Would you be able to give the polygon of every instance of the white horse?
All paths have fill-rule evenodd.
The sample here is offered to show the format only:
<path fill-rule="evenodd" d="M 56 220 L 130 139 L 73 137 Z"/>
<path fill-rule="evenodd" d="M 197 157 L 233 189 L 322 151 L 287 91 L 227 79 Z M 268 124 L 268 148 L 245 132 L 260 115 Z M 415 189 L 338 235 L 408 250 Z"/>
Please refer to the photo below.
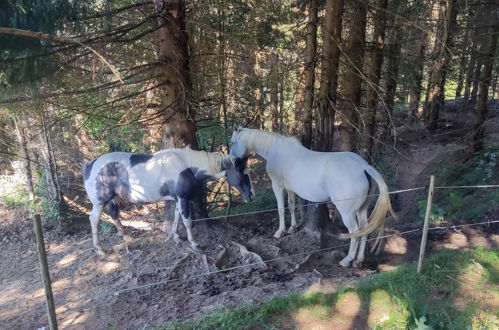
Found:
<path fill-rule="evenodd" d="M 291 213 L 291 225 L 290 230 L 294 231 L 296 227 L 295 210 L 295 194 L 310 202 L 324 202 L 330 199 L 336 206 L 350 234 L 345 236 L 351 238 L 349 253 L 339 264 L 344 267 L 349 267 L 352 261 L 355 267 L 359 266 L 364 260 L 364 253 L 367 237 L 372 232 L 377 231 L 377 244 L 384 232 L 384 224 L 387 213 L 390 212 L 395 216 L 391 206 L 387 186 L 381 174 L 355 153 L 349 152 L 318 152 L 307 149 L 295 138 L 283 136 L 275 133 L 240 127 L 232 134 L 230 154 L 239 157 L 247 156 L 251 152 L 255 152 L 266 160 L 266 169 L 272 183 L 272 188 L 277 200 L 279 219 L 279 228 L 273 237 L 280 238 L 285 230 L 284 211 L 284 188 L 288 193 L 288 202 Z M 380 193 L 373 211 L 369 218 L 367 197 L 374 192 L 375 186 L 370 184 L 371 177 L 377 183 Z"/>
<path fill-rule="evenodd" d="M 177 227 L 180 213 L 187 231 L 188 239 L 193 249 L 197 250 L 197 245 L 191 233 L 191 214 L 189 206 L 189 201 L 202 191 L 202 182 L 216 179 L 226 176 L 230 185 L 234 186 L 241 194 L 246 202 L 250 201 L 254 194 L 248 170 L 246 166 L 247 158 L 240 158 L 232 156 L 193 150 L 189 148 L 164 150 L 153 154 L 135 154 L 123 152 L 116 152 L 105 154 L 94 160 L 83 164 L 84 183 L 87 194 L 93 205 L 92 212 L 89 218 L 91 223 L 93 240 L 93 244 L 99 253 L 103 251 L 98 236 L 98 228 L 100 216 L 106 204 L 120 235 L 124 234 L 123 227 L 119 219 L 119 201 L 124 200 L 133 204 L 153 203 L 165 200 L 176 200 L 176 205 L 174 222 L 172 230 L 175 240 L 178 241 Z"/>

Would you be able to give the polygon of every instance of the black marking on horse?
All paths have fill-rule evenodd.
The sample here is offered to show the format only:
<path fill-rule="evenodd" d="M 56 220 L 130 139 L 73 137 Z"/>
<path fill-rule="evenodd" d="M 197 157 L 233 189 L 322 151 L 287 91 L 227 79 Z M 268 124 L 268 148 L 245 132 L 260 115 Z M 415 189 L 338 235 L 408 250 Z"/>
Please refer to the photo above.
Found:
<path fill-rule="evenodd" d="M 202 181 L 209 181 L 214 179 L 214 177 L 212 175 L 208 174 L 206 170 L 201 170 L 196 167 L 192 167 L 190 168 L 196 179 Z"/>
<path fill-rule="evenodd" d="M 119 216 L 119 209 L 117 204 L 112 200 L 108 202 L 107 207 L 107 211 L 110 216 L 114 219 L 117 219 Z"/>
<path fill-rule="evenodd" d="M 190 168 L 186 168 L 180 173 L 177 181 L 176 190 L 176 195 L 183 199 L 191 199 L 197 195 L 202 192 L 202 185 L 201 181 L 197 179 Z"/>
<path fill-rule="evenodd" d="M 95 161 L 96 160 L 92 160 L 92 161 L 84 163 L 83 166 L 84 178 L 85 182 L 90 177 L 93 165 Z"/>
<path fill-rule="evenodd" d="M 130 157 L 130 163 L 131 167 L 135 167 L 134 166 L 139 164 L 144 163 L 153 158 L 153 155 L 149 154 L 132 154 Z"/>
<path fill-rule="evenodd" d="M 222 161 L 220 165 L 221 166 L 221 170 L 223 171 L 228 169 L 234 167 L 234 161 L 230 159 L 226 159 Z"/>
<path fill-rule="evenodd" d="M 176 193 L 175 184 L 174 180 L 167 180 L 161 184 L 159 192 L 160 196 L 170 196 L 174 198 L 176 198 Z"/>
<path fill-rule="evenodd" d="M 130 189 L 128 173 L 124 165 L 118 162 L 110 162 L 101 168 L 96 177 L 96 191 L 99 201 L 105 204 L 112 200 L 115 196 L 119 196 L 123 200 L 132 202 L 131 199 L 131 191 Z"/>

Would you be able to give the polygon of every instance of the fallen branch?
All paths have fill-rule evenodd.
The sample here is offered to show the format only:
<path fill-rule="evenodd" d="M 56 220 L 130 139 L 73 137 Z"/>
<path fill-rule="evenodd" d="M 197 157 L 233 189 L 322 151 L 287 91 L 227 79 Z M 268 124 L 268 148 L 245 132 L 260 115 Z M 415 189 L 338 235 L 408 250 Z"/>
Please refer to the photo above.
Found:
<path fill-rule="evenodd" d="M 234 241 L 230 241 L 235 245 L 238 246 L 240 252 L 243 257 L 248 257 L 248 258 L 256 260 L 257 263 L 261 263 L 261 265 L 258 265 L 263 269 L 267 271 L 268 267 L 264 262 L 261 256 L 255 252 L 249 251 L 247 247 L 242 244 L 238 243 Z"/>
<path fill-rule="evenodd" d="M 214 265 L 217 270 L 221 269 L 222 264 L 223 265 L 225 258 L 226 260 L 227 253 L 227 249 L 222 245 L 219 246 L 222 248 L 222 252 L 218 255 L 214 263 Z"/>
<path fill-rule="evenodd" d="M 98 57 L 102 61 L 109 67 L 119 81 L 123 82 L 119 73 L 115 66 L 111 64 L 99 53 L 91 47 L 79 41 L 73 39 L 65 38 L 28 30 L 17 29 L 13 28 L 6 28 L 0 27 L 0 34 L 7 34 L 27 37 L 50 41 L 63 44 L 77 44 L 82 46 L 88 49 Z"/>

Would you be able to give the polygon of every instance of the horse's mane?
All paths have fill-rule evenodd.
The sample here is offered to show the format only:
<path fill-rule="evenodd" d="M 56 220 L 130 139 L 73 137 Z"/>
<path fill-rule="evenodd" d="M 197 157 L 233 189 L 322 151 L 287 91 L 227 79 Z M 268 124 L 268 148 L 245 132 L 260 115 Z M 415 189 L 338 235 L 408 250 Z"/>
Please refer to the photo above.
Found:
<path fill-rule="evenodd" d="M 177 149 L 178 153 L 190 167 L 196 167 L 202 169 L 206 169 L 209 174 L 214 175 L 219 173 L 223 171 L 224 167 L 227 167 L 227 162 L 233 167 L 235 162 L 235 157 L 228 155 L 217 153 L 213 153 L 202 151 L 193 150 L 189 147 L 187 147 L 183 149 Z"/>
<path fill-rule="evenodd" d="M 301 145 L 301 143 L 294 137 L 290 137 L 282 135 L 277 133 L 271 132 L 255 129 L 244 128 L 240 128 L 241 135 L 248 149 L 255 151 L 269 152 L 273 145 L 280 142 L 292 142 Z"/>

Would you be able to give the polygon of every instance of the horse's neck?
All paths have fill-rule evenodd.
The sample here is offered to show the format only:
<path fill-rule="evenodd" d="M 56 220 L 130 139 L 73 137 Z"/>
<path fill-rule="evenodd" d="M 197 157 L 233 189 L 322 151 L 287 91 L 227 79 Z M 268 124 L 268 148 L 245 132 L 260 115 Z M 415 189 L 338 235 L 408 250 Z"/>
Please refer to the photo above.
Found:
<path fill-rule="evenodd" d="M 276 139 L 272 141 L 273 142 L 264 146 L 256 144 L 251 149 L 263 158 L 267 160 L 271 159 L 273 155 L 280 151 L 286 153 L 294 154 L 295 153 L 307 149 L 295 141 L 295 140 L 284 137 L 281 139 Z"/>

